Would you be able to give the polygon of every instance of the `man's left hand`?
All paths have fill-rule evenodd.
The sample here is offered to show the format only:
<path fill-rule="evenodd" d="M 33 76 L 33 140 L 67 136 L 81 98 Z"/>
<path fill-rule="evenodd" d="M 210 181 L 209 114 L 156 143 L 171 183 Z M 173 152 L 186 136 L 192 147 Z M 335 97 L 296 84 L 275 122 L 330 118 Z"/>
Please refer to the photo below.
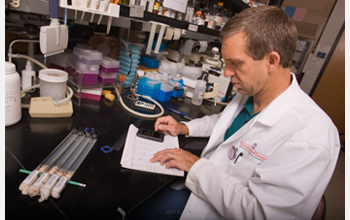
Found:
<path fill-rule="evenodd" d="M 187 151 L 177 148 L 174 149 L 168 149 L 160 151 L 154 154 L 150 161 L 150 162 L 154 163 L 156 162 L 160 162 L 161 167 L 165 164 L 167 169 L 174 167 L 180 170 L 182 170 L 188 173 L 190 169 L 197 160 L 200 158 Z"/>

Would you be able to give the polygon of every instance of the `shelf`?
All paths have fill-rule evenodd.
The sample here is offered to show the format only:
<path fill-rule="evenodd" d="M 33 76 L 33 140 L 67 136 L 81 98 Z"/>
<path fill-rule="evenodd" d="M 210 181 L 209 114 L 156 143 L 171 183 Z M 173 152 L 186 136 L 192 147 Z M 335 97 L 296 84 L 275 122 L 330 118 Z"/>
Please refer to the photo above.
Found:
<path fill-rule="evenodd" d="M 182 21 L 172 18 L 155 14 L 145 11 L 143 18 L 139 18 L 129 17 L 129 13 L 130 9 L 128 6 L 120 5 L 120 18 L 113 17 L 111 24 L 116 27 L 129 28 L 131 20 L 142 23 L 142 27 L 141 31 L 149 32 L 151 28 L 149 21 L 154 21 L 166 24 L 174 28 L 178 28 L 186 31 L 182 31 L 181 36 L 183 38 L 187 38 L 199 40 L 203 40 L 211 42 L 221 43 L 222 39 L 219 31 L 212 30 L 207 28 L 203 26 L 198 26 L 198 31 L 196 32 L 188 30 L 189 22 Z M 48 15 L 49 13 L 49 2 L 42 0 L 35 1 L 27 0 L 22 0 L 19 8 L 14 8 L 10 7 L 10 10 L 26 12 L 27 13 L 32 13 Z M 224 4 L 235 13 L 249 7 L 249 6 L 244 3 L 240 0 L 223 0 Z M 68 9 L 67 12 L 67 18 L 75 20 L 75 11 Z M 86 13 L 83 17 L 83 21 L 90 22 L 91 17 L 91 13 Z M 107 25 L 108 21 L 108 17 L 104 15 L 100 23 L 100 24 Z M 91 23 L 97 23 L 100 16 L 96 14 L 93 19 Z M 82 16 L 82 12 L 78 11 L 77 15 L 76 20 L 80 20 Z M 64 18 L 64 9 L 60 7 L 60 17 Z"/>

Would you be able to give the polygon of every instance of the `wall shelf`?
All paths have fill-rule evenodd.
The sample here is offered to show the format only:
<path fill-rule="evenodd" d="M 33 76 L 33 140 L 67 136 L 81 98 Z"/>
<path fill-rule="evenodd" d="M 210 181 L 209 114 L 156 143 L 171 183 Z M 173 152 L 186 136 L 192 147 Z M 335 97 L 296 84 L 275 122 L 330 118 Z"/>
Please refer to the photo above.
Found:
<path fill-rule="evenodd" d="M 145 11 L 143 17 L 139 18 L 129 17 L 129 13 L 130 9 L 128 6 L 120 5 L 120 14 L 119 18 L 113 17 L 112 22 L 112 26 L 124 28 L 129 28 L 130 22 L 134 21 L 142 23 L 142 31 L 150 32 L 151 26 L 149 21 L 154 21 L 166 24 L 174 28 L 178 28 L 182 30 L 187 30 L 181 32 L 181 37 L 184 38 L 209 41 L 210 42 L 221 43 L 222 38 L 220 36 L 220 32 L 206 28 L 202 26 L 198 26 L 198 32 L 190 31 L 188 29 L 189 22 L 182 21 L 164 16 L 162 16 Z M 22 0 L 19 8 L 15 8 L 11 7 L 8 9 L 15 11 L 30 13 L 40 14 L 45 15 L 49 15 L 49 2 L 45 0 L 38 0 L 34 1 L 30 0 Z M 249 6 L 244 3 L 240 0 L 225 0 L 224 3 L 226 5 L 235 13 L 249 7 Z M 67 9 L 67 18 L 75 20 L 75 11 L 73 10 Z M 91 13 L 85 13 L 83 20 L 85 22 L 90 22 L 91 17 Z M 108 16 L 103 16 L 102 20 L 99 23 L 103 25 L 107 25 L 108 20 Z M 97 23 L 99 18 L 97 13 L 91 23 Z M 82 16 L 82 12 L 78 11 L 77 15 L 76 20 L 80 20 Z M 64 9 L 60 7 L 60 17 L 64 18 Z"/>

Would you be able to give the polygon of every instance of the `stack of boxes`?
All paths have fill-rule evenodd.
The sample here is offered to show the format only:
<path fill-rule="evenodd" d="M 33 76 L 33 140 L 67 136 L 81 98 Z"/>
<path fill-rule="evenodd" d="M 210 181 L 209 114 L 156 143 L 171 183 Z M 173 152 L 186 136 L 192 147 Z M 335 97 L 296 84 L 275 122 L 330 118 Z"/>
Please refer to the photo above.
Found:
<path fill-rule="evenodd" d="M 126 87 L 130 87 L 133 80 L 134 80 L 137 69 L 139 65 L 140 56 L 142 48 L 138 46 L 131 44 L 127 45 L 131 51 L 132 49 L 132 55 L 130 56 L 124 47 L 121 47 L 121 49 L 119 59 L 119 67 L 118 74 L 123 75 L 125 75 L 125 81 L 123 82 L 123 86 Z"/>
<path fill-rule="evenodd" d="M 55 55 L 50 57 L 49 62 L 49 67 L 65 70 L 69 74 L 71 81 L 76 82 L 71 85 L 77 96 L 79 100 L 77 105 L 80 105 L 80 98 L 90 99 L 95 100 L 100 100 L 102 95 L 102 91 L 104 84 L 109 83 L 115 83 L 119 67 L 119 61 L 103 55 L 101 52 L 94 50 L 88 45 L 80 45 L 80 44 L 73 48 L 73 53 L 64 53 Z"/>
<path fill-rule="evenodd" d="M 97 84 L 99 72 L 100 65 L 102 61 L 102 53 L 95 50 L 85 48 L 75 47 L 74 46 L 73 53 L 75 60 L 75 62 L 73 62 L 73 66 L 75 67 L 75 71 L 74 80 L 78 85 L 93 85 Z"/>
<path fill-rule="evenodd" d="M 165 102 L 170 100 L 172 96 L 176 98 L 182 96 L 185 90 L 181 87 L 176 87 L 173 85 L 167 82 L 163 81 L 159 81 L 145 77 L 139 79 L 136 93 L 140 95 L 145 95 L 150 97 L 155 100 L 162 101 L 160 102 Z"/>
<path fill-rule="evenodd" d="M 95 100 L 101 100 L 103 86 L 100 85 L 95 87 L 93 86 L 99 83 L 116 83 L 118 75 L 125 75 L 124 87 L 130 87 L 132 82 L 135 78 L 136 71 L 139 65 L 141 52 L 141 47 L 129 43 L 128 47 L 132 50 L 132 54 L 130 57 L 125 48 L 121 47 L 119 61 L 103 55 L 101 52 L 92 49 L 87 45 L 81 45 L 74 47 L 73 54 L 67 53 L 60 54 L 50 57 L 50 67 L 64 70 L 68 72 L 71 79 L 77 84 L 77 88 L 73 88 L 76 92 L 79 98 L 83 98 Z M 139 78 L 136 94 L 146 95 L 155 100 L 165 102 L 170 100 L 172 96 L 177 97 L 182 96 L 184 91 L 183 88 L 175 87 L 167 82 L 166 81 L 158 81 L 147 77 Z"/>
<path fill-rule="evenodd" d="M 119 67 L 119 61 L 116 60 L 106 56 L 103 56 L 102 61 L 100 68 L 99 76 L 98 78 L 100 82 L 105 83 L 115 83 L 116 81 L 118 71 Z"/>

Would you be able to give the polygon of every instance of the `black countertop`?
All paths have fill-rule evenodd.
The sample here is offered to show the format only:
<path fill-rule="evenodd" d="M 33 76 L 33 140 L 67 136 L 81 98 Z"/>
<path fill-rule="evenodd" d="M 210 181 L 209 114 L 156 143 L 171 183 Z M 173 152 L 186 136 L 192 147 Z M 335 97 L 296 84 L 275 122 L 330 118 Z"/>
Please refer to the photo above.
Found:
<path fill-rule="evenodd" d="M 46 218 L 57 219 L 123 219 L 118 208 L 129 214 L 141 204 L 146 201 L 179 178 L 179 177 L 142 172 L 122 168 L 120 164 L 123 148 L 117 149 L 114 144 L 125 134 L 130 124 L 140 124 L 139 127 L 152 128 L 155 121 L 136 118 L 122 109 L 118 101 L 110 102 L 102 97 L 101 101 L 83 100 L 81 106 L 74 105 L 74 112 L 71 117 L 61 118 L 31 118 L 27 109 L 22 109 L 22 119 L 14 125 L 5 128 L 5 213 L 6 219 L 42 219 Z M 26 178 L 26 174 L 20 173 L 18 169 L 34 170 L 49 154 L 70 132 L 74 128 L 83 129 L 92 128 L 98 133 L 98 139 L 95 145 L 72 178 L 72 180 L 87 184 L 85 188 L 68 184 L 58 199 L 50 198 L 44 202 L 38 203 L 39 196 L 31 198 L 26 195 L 22 195 L 18 188 L 21 182 Z M 214 107 L 212 103 L 204 103 L 199 107 L 192 105 L 187 97 L 183 103 L 171 102 L 161 103 L 165 107 L 170 107 L 178 110 L 194 118 L 220 112 L 223 108 L 219 106 Z M 179 135 L 179 143 L 181 147 L 199 155 L 206 144 L 207 138 L 187 138 Z M 115 149 L 106 154 L 100 149 L 107 145 Z M 165 110 L 165 115 L 170 114 L 177 120 L 184 120 L 180 116 Z M 124 99 L 127 105 L 132 106 L 132 102 Z"/>

